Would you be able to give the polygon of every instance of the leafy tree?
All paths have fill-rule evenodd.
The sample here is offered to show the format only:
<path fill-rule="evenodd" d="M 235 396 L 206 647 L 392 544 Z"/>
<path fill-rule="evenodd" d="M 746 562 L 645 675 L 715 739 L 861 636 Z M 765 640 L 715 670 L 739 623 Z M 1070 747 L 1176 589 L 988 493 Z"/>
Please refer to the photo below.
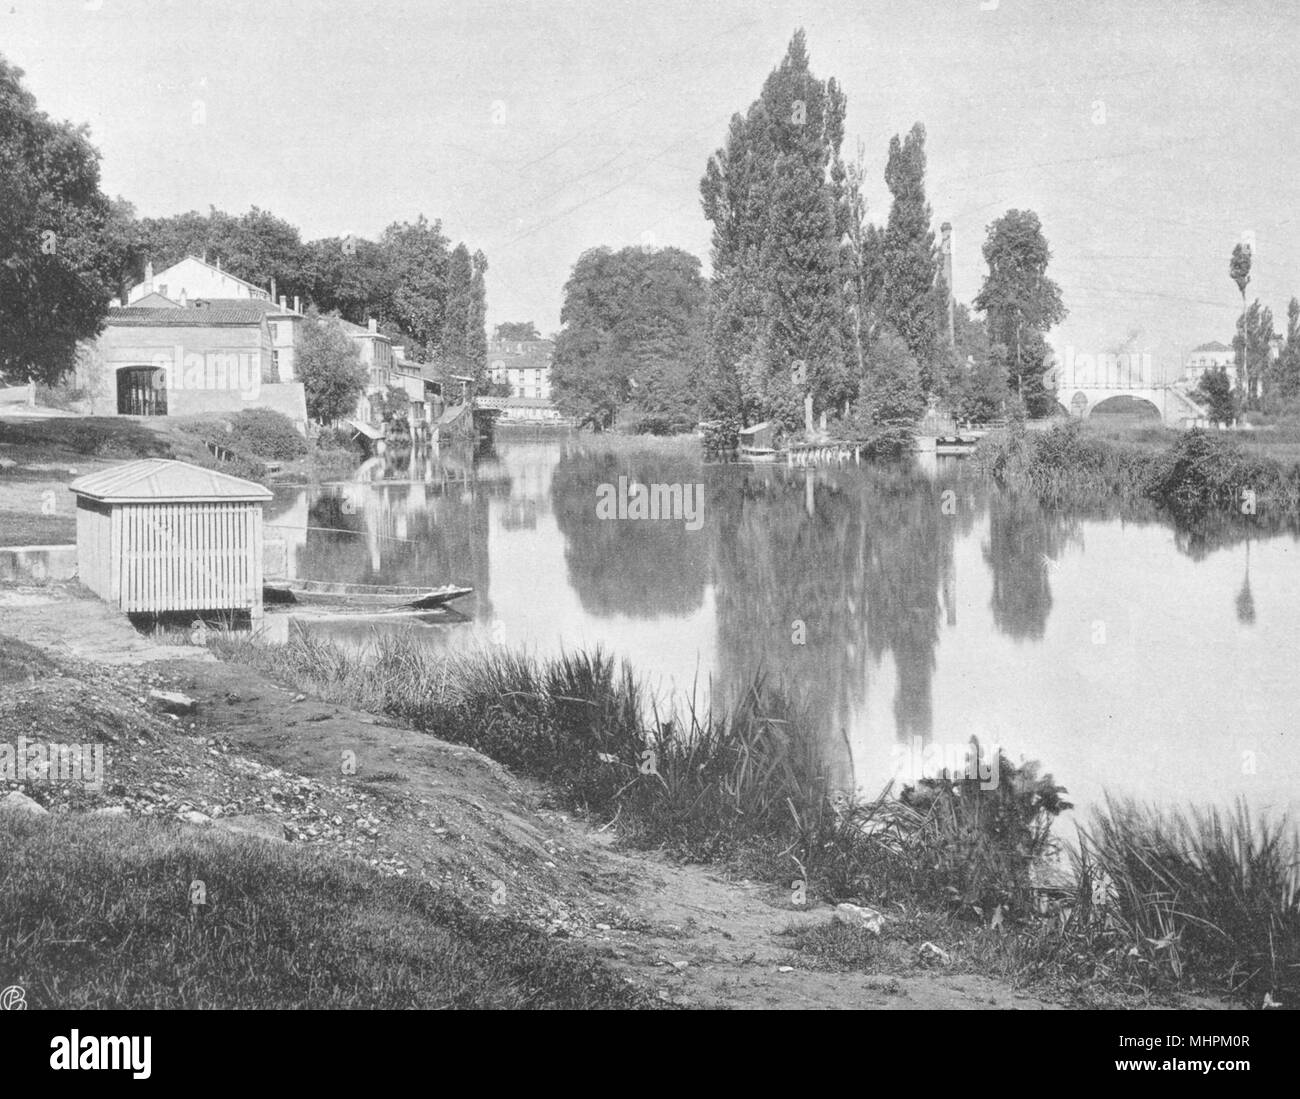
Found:
<path fill-rule="evenodd" d="M 615 252 L 608 248 L 590 249 L 579 258 L 567 283 L 552 371 L 552 384 L 557 405 L 566 413 L 600 428 L 610 425 L 626 405 L 640 417 L 662 419 L 684 429 L 699 420 L 699 378 L 703 369 L 706 293 L 698 259 L 676 248 L 653 249 L 630 247 Z"/>
<path fill-rule="evenodd" d="M 902 337 L 920 368 L 922 387 L 928 394 L 935 386 L 940 360 L 940 308 L 942 301 L 936 282 L 939 278 L 939 266 L 924 182 L 926 161 L 924 125 L 917 122 L 903 141 L 896 134 L 891 140 L 885 178 L 893 199 L 882 241 L 883 289 L 883 320 Z"/>
<path fill-rule="evenodd" d="M 140 241 L 145 258 L 158 270 L 171 266 L 189 255 L 204 257 L 241 279 L 267 289 L 275 279 L 277 291 L 291 298 L 295 295 L 306 296 L 310 288 L 306 274 L 308 255 L 297 228 L 286 221 L 255 206 L 243 215 L 231 215 L 210 206 L 207 216 L 193 211 L 168 217 L 145 219 L 139 225 Z"/>
<path fill-rule="evenodd" d="M 541 337 L 533 321 L 526 322 L 504 322 L 496 326 L 495 333 L 495 339 L 506 341 L 532 341 L 541 339 Z"/>
<path fill-rule="evenodd" d="M 1230 424 L 1235 421 L 1237 414 L 1237 400 L 1225 367 L 1217 367 L 1202 374 L 1198 384 L 1196 394 L 1201 403 L 1205 406 L 1212 422 L 1219 424 Z"/>
<path fill-rule="evenodd" d="M 769 75 L 759 96 L 744 116 L 733 116 L 726 142 L 710 159 L 701 186 L 704 213 L 713 224 L 712 318 L 709 345 L 711 414 L 754 420 L 773 418 L 792 428 L 799 423 L 802 391 L 808 389 L 822 408 L 838 406 L 856 393 L 857 369 L 843 287 L 842 237 L 848 226 L 844 167 L 840 161 L 845 100 L 836 80 L 820 81 L 810 71 L 804 34 L 798 30 L 778 68 Z"/>
<path fill-rule="evenodd" d="M 1278 361 L 1272 364 L 1269 379 L 1270 392 L 1275 395 L 1277 402 L 1283 404 L 1294 404 L 1300 396 L 1300 301 L 1293 297 L 1288 306 L 1285 339 Z"/>
<path fill-rule="evenodd" d="M 977 423 L 982 423 L 1001 418 L 1006 411 L 1008 397 L 1006 364 L 1001 358 L 986 353 L 979 357 L 971 356 L 970 364 L 955 392 L 957 412 L 962 419 Z"/>
<path fill-rule="evenodd" d="M 363 324 L 373 316 L 381 325 L 394 320 L 398 277 L 394 270 L 391 251 L 384 243 L 351 237 L 347 238 L 326 238 L 311 242 L 307 247 L 307 258 L 304 276 L 310 287 L 307 300 L 323 312 L 337 312 L 352 323 Z"/>
<path fill-rule="evenodd" d="M 1058 285 L 1045 275 L 1051 255 L 1037 215 L 1031 211 L 1010 210 L 988 227 L 983 251 L 989 270 L 974 306 L 985 314 L 990 341 L 1007 364 L 1009 384 L 1031 415 L 1047 415 L 1055 405 L 1055 397 L 1044 386 L 1043 375 L 1050 353 L 1045 337 L 1048 330 L 1067 316 Z"/>
<path fill-rule="evenodd" d="M 487 269 L 487 258 L 479 249 L 473 255 L 470 297 L 469 324 L 466 336 L 466 353 L 470 366 L 470 373 L 480 385 L 486 379 L 487 367 L 486 300 L 485 277 Z"/>
<path fill-rule="evenodd" d="M 22 71 L 0 58 L 0 257 L 0 375 L 54 384 L 75 365 L 77 343 L 100 332 L 110 300 L 119 285 L 123 246 L 130 249 L 119 233 L 122 206 L 114 207 L 100 189 L 98 157 L 85 128 L 52 121 L 22 84 Z"/>
<path fill-rule="evenodd" d="M 1243 408 L 1249 408 L 1255 399 L 1267 395 L 1260 392 L 1269 381 L 1272 342 L 1275 336 L 1271 311 L 1256 299 L 1238 319 L 1233 343 L 1243 396 Z"/>
<path fill-rule="evenodd" d="M 405 389 L 393 386 L 388 386 L 373 399 L 382 420 L 388 422 L 407 419 L 409 413 L 410 399 Z"/>
<path fill-rule="evenodd" d="M 391 285 L 391 317 L 397 327 L 427 352 L 438 345 L 444 325 L 449 261 L 448 240 L 443 233 L 440 220 L 430 224 L 422 213 L 414 223 L 393 223 L 385 229 L 379 246 L 388 256 L 386 279 Z"/>
<path fill-rule="evenodd" d="M 485 380 L 487 367 L 484 276 L 486 268 L 486 259 L 480 251 L 472 255 L 463 243 L 457 245 L 451 254 L 448 270 L 445 318 L 438 351 L 438 360 L 447 372 L 471 377 L 480 383 Z"/>
<path fill-rule="evenodd" d="M 921 371 L 905 340 L 891 332 L 885 332 L 873 347 L 867 366 L 867 373 L 857 405 L 860 414 L 869 424 L 880 425 L 902 421 L 915 421 L 925 411 L 926 402 Z"/>
<path fill-rule="evenodd" d="M 557 339 L 551 375 L 552 389 L 557 407 L 566 415 L 573 417 L 579 426 L 590 426 L 600 431 L 611 427 L 619 410 L 628 398 L 629 388 L 623 366 L 615 352 L 613 334 L 594 327 L 574 325 L 563 329 Z"/>
<path fill-rule="evenodd" d="M 319 423 L 331 423 L 352 413 L 367 381 L 367 372 L 352 341 L 339 322 L 337 314 L 322 316 L 316 309 L 310 308 L 301 326 L 301 339 L 296 352 L 295 369 L 304 386 L 308 414 Z"/>

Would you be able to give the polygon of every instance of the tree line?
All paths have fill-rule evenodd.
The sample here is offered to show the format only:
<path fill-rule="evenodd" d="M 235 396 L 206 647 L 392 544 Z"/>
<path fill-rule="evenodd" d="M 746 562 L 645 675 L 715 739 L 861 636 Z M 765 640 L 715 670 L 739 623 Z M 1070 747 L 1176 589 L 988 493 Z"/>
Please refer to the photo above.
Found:
<path fill-rule="evenodd" d="M 239 215 L 211 209 L 156 218 L 139 218 L 125 198 L 108 198 L 100 189 L 99 156 L 85 127 L 52 121 L 22 84 L 22 71 L 0 59 L 0 256 L 0 376 L 54 384 L 74 367 L 77 343 L 101 332 L 112 298 L 125 302 L 128 289 L 142 279 L 147 261 L 159 271 L 191 254 L 217 262 L 232 275 L 290 298 L 298 297 L 323 314 L 336 314 L 359 325 L 376 318 L 380 331 L 405 347 L 411 359 L 484 381 L 487 365 L 485 255 L 463 243 L 452 244 L 439 221 L 393 222 L 374 240 L 334 237 L 305 241 L 294 225 L 257 206 Z"/>
<path fill-rule="evenodd" d="M 1243 241 L 1235 246 L 1229 261 L 1229 276 L 1240 292 L 1243 309 L 1237 320 L 1232 345 L 1239 384 L 1234 387 L 1224 367 L 1205 371 L 1199 380 L 1197 394 L 1216 423 L 1232 424 L 1249 412 L 1291 416 L 1300 415 L 1300 300 L 1292 296 L 1288 305 L 1285 332 L 1276 332 L 1273 312 L 1256 298 L 1247 305 L 1247 292 L 1253 265 L 1253 248 Z"/>
<path fill-rule="evenodd" d="M 1059 288 L 1046 274 L 1051 251 L 1035 213 L 1013 209 L 989 226 L 982 250 L 989 270 L 972 308 L 950 302 L 925 187 L 925 128 L 919 123 L 891 140 L 884 175 L 892 200 L 883 226 L 867 219 L 863 149 L 850 162 L 843 151 L 846 98 L 836 79 L 820 80 L 812 72 L 801 30 L 746 112 L 733 116 L 724 144 L 710 157 L 700 187 L 704 215 L 712 225 L 712 279 L 702 279 L 696 259 L 676 249 L 596 249 L 581 256 L 566 286 L 552 382 L 561 409 L 599 427 L 626 413 L 650 429 L 700 418 L 717 420 L 732 437 L 739 427 L 768 419 L 791 431 L 804 423 L 804 400 L 849 432 L 916 419 L 933 403 L 967 418 L 985 420 L 1010 413 L 1047 414 L 1056 404 L 1042 377 L 1051 357 L 1045 334 L 1066 316 Z"/>

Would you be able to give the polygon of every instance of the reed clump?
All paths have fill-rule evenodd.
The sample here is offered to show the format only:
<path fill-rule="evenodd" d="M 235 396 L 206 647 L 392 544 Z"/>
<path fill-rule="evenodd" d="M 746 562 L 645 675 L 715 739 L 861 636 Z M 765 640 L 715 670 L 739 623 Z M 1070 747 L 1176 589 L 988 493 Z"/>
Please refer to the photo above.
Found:
<path fill-rule="evenodd" d="M 1290 1007 L 1300 995 L 1300 843 L 1293 827 L 1251 814 L 1242 801 L 1231 811 L 1158 809 L 1127 800 L 1109 800 L 1080 831 L 1080 842 L 1074 860 L 1079 892 L 1078 914 L 1085 931 L 1109 940 L 1106 951 L 1148 971 L 1152 980 L 1222 979 L 1232 991 L 1250 993 L 1257 1003 L 1264 994 Z"/>

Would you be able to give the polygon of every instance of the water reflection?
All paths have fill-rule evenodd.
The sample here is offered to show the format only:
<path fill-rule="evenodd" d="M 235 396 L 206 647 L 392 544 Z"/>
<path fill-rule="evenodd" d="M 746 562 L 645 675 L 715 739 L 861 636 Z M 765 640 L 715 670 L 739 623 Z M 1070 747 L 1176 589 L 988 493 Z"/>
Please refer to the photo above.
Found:
<path fill-rule="evenodd" d="M 630 615 L 641 618 L 686 615 L 700 608 L 708 575 L 708 540 L 704 530 L 690 530 L 682 518 L 634 519 L 601 519 L 596 512 L 597 490 L 600 485 L 618 485 L 620 476 L 642 485 L 692 485 L 702 480 L 702 462 L 697 458 L 656 453 L 618 454 L 578 445 L 567 446 L 553 473 L 550 492 L 552 509 L 564 538 L 568 580 L 578 594 L 584 609 L 597 616 Z"/>
<path fill-rule="evenodd" d="M 1044 510 L 1037 501 L 1015 493 L 997 493 L 990 500 L 989 536 L 983 554 L 993 574 L 993 593 L 991 605 L 995 625 L 1008 636 L 1017 640 L 1039 640 L 1044 636 L 1052 602 L 1050 572 L 1064 547 L 1078 538 L 1078 525 L 1059 513 Z"/>
<path fill-rule="evenodd" d="M 1260 524 L 1177 529 L 1145 505 L 1122 511 L 1110 502 L 1068 514 L 976 482 L 955 463 L 809 470 L 704 463 L 690 451 L 554 437 L 474 450 L 423 451 L 368 465 L 349 483 L 279 491 L 266 519 L 289 544 L 292 571 L 302 577 L 396 584 L 466 583 L 476 594 L 458 604 L 466 620 L 445 617 L 421 634 L 432 644 L 462 647 L 497 641 L 545 653 L 598 644 L 627 658 L 653 685 L 733 697 L 759 671 L 798 690 L 842 783 L 874 794 L 889 776 L 898 745 L 963 744 L 972 733 L 1052 768 L 1084 807 L 1108 789 L 1160 800 L 1224 803 L 1241 794 L 1263 806 L 1291 807 L 1300 786 L 1300 752 L 1284 737 L 1300 698 L 1289 655 L 1300 610 L 1294 534 Z M 596 488 L 624 476 L 641 483 L 706 485 L 703 528 L 691 532 L 681 520 L 601 520 L 596 512 Z M 355 640 L 405 623 L 358 619 L 314 624 L 316 631 Z M 1262 761 L 1255 775 L 1242 774 L 1243 751 Z"/>

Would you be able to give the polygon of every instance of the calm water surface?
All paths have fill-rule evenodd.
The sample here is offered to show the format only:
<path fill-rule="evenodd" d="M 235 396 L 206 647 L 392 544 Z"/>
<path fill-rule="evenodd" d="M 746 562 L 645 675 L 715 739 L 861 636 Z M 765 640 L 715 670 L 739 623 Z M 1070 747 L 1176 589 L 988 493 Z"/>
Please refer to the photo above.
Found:
<path fill-rule="evenodd" d="M 1111 792 L 1166 804 L 1227 805 L 1242 795 L 1257 809 L 1300 811 L 1300 751 L 1292 726 L 1300 707 L 1300 582 L 1297 540 L 1290 533 L 1203 545 L 1163 522 L 1068 516 L 977 484 L 955 466 L 819 470 L 715 464 L 666 446 L 651 453 L 611 452 L 590 439 L 511 440 L 507 436 L 486 453 L 425 454 L 364 467 L 353 484 L 281 490 L 268 515 L 269 535 L 287 540 L 291 567 L 298 576 L 377 583 L 472 585 L 476 593 L 457 604 L 465 618 L 331 620 L 308 627 L 344 640 L 363 641 L 376 629 L 414 629 L 429 645 L 462 647 L 502 643 L 544 653 L 597 644 L 623 657 L 659 692 L 732 695 L 759 667 L 801 690 L 835 759 L 840 782 L 872 795 L 893 775 L 912 776 L 927 752 L 959 752 L 972 734 L 1003 747 L 1012 759 L 1038 759 L 1084 808 Z M 597 488 L 623 475 L 642 482 L 704 484 L 704 523 L 694 532 L 680 519 L 601 521 L 596 513 Z"/>

